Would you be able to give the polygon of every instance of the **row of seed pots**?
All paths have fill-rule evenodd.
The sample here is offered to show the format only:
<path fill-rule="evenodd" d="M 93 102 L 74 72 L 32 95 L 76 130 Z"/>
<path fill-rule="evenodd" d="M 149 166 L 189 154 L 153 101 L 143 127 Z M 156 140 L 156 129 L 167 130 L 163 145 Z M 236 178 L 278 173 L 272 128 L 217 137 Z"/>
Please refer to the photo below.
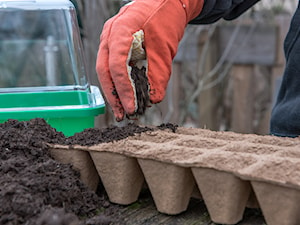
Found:
<path fill-rule="evenodd" d="M 256 171 L 272 169 L 283 164 L 289 166 L 291 173 L 300 167 L 299 160 L 276 158 L 265 161 L 248 155 L 246 160 L 244 154 L 231 153 L 221 154 L 217 153 L 216 157 L 220 160 L 220 157 L 226 160 L 230 159 L 230 164 L 219 165 L 221 164 L 210 165 L 209 160 L 215 156 L 211 153 L 208 157 L 196 158 L 191 162 L 168 162 L 147 158 L 142 155 L 135 157 L 121 153 L 102 151 L 101 147 L 67 146 L 53 145 L 51 151 L 54 158 L 64 163 L 70 163 L 80 171 L 82 181 L 88 185 L 92 190 L 96 190 L 100 177 L 111 202 L 123 205 L 128 205 L 137 201 L 141 190 L 146 181 L 158 211 L 170 215 L 175 215 L 187 210 L 189 202 L 195 188 L 200 191 L 201 197 L 204 201 L 212 221 L 221 224 L 235 224 L 242 220 L 245 208 L 260 207 L 268 225 L 300 225 L 300 193 L 297 181 L 288 182 L 274 178 L 259 177 Z"/>

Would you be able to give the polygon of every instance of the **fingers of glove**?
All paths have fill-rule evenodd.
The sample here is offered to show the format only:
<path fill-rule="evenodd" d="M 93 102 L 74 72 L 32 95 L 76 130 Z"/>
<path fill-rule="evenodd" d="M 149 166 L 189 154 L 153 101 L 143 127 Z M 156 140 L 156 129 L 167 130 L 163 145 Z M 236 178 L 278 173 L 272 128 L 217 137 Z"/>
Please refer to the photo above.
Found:
<path fill-rule="evenodd" d="M 117 121 L 121 121 L 123 119 L 124 115 L 124 110 L 116 90 L 110 74 L 109 65 L 109 57 L 108 40 L 107 42 L 111 25 L 109 20 L 105 25 L 102 32 L 101 37 L 99 49 L 96 62 L 96 69 L 98 76 L 99 81 L 107 101 L 111 107 L 113 111 L 115 117 Z"/>
<path fill-rule="evenodd" d="M 148 79 L 150 87 L 150 101 L 153 103 L 157 103 L 162 101 L 165 95 L 165 93 L 171 73 L 172 67 L 172 61 L 175 56 L 177 52 L 178 45 L 183 35 L 185 28 L 186 24 L 184 20 L 180 20 L 176 19 L 180 15 L 184 14 L 184 11 L 179 7 L 174 7 L 173 11 L 169 13 L 168 18 L 164 18 L 164 11 L 158 11 L 155 18 L 153 17 L 144 27 L 144 31 L 145 35 L 144 39 L 147 56 L 148 66 Z M 171 21 L 178 21 L 175 23 L 169 21 Z"/>

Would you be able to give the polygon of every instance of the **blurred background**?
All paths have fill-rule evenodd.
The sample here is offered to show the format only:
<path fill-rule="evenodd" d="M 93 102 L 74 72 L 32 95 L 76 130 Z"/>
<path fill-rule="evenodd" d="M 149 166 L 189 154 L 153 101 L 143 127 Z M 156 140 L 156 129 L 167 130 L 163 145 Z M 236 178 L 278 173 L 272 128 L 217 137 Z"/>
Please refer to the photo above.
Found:
<path fill-rule="evenodd" d="M 210 25 L 188 25 L 173 63 L 173 70 L 166 97 L 164 101 L 148 109 L 145 115 L 138 119 L 140 124 L 158 125 L 169 122 L 181 126 L 204 128 L 214 130 L 224 130 L 245 133 L 268 134 L 270 114 L 281 80 L 285 64 L 283 49 L 283 42 L 289 27 L 290 21 L 298 1 L 294 0 L 263 0 L 238 19 L 231 21 L 222 20 Z M 95 69 L 95 64 L 101 30 L 106 20 L 118 12 L 121 4 L 121 0 L 72 0 L 78 9 L 87 68 L 91 83 L 99 86 Z M 121 124 L 115 122 L 109 107 L 107 107 L 107 112 L 96 119 L 96 127 L 106 127 L 113 124 Z"/>

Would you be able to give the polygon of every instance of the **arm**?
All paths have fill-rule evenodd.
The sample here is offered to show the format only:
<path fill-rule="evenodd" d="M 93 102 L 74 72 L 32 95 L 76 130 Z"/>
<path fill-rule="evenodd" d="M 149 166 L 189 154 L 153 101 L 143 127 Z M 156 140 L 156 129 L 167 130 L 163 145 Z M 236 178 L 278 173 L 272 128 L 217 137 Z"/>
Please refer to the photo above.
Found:
<path fill-rule="evenodd" d="M 213 23 L 222 18 L 226 20 L 232 20 L 238 17 L 258 2 L 261 0 L 208 0 L 210 1 L 205 1 L 202 12 L 194 19 L 189 23 L 192 24 L 208 24 Z"/>

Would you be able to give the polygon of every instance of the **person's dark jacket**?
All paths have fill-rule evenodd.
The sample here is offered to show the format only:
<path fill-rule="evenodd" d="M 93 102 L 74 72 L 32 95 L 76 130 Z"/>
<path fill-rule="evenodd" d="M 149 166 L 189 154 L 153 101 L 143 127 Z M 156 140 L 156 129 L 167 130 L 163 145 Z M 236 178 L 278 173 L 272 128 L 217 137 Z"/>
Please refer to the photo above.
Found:
<path fill-rule="evenodd" d="M 250 8 L 260 0 L 205 0 L 205 2 L 201 13 L 196 18 L 191 21 L 190 20 L 190 24 L 209 24 L 213 23 L 222 18 L 226 20 L 232 20 L 238 17 Z"/>
<path fill-rule="evenodd" d="M 278 136 L 296 137 L 300 136 L 300 25 L 299 27 L 300 19 L 300 1 L 291 22 L 289 31 L 285 39 L 284 45 L 284 49 L 286 60 L 286 64 L 285 69 L 282 80 L 281 86 L 278 94 L 277 101 L 272 111 L 271 117 L 270 128 L 271 134 Z"/>

